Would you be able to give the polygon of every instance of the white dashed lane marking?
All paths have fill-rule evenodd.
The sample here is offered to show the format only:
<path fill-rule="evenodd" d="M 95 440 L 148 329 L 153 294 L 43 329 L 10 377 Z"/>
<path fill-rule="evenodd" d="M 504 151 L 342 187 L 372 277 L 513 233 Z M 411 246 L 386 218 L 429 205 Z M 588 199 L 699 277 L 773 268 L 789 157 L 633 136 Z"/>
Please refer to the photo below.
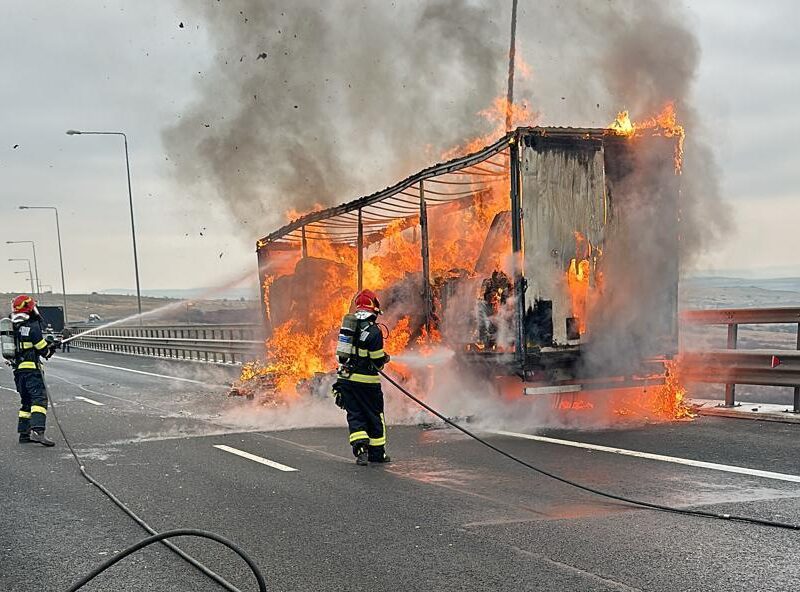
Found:
<path fill-rule="evenodd" d="M 84 364 L 99 367 L 127 372 L 142 375 L 190 383 L 215 387 L 219 386 L 227 388 L 227 385 L 218 385 L 198 380 L 138 370 L 123 367 L 104 364 L 71 358 L 59 357 L 54 357 L 50 362 L 62 362 Z"/>
<path fill-rule="evenodd" d="M 285 472 L 291 472 L 298 471 L 298 469 L 246 452 L 235 448 L 224 445 L 214 445 L 215 448 L 267 466 Z"/>
<path fill-rule="evenodd" d="M 93 405 L 98 406 L 104 406 L 105 404 L 94 400 L 87 397 L 79 396 L 75 396 L 75 400 L 80 400 Z"/>

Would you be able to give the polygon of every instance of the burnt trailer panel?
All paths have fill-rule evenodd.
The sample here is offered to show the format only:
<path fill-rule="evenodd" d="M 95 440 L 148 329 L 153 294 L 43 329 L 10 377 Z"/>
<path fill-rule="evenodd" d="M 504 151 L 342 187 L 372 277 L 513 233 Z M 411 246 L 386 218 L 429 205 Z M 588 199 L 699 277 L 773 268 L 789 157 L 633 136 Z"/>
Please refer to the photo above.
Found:
<path fill-rule="evenodd" d="M 464 363 L 487 374 L 515 375 L 535 381 L 590 380 L 609 372 L 629 376 L 641 371 L 643 361 L 668 358 L 677 350 L 678 226 L 678 178 L 674 165 L 676 139 L 656 133 L 627 137 L 610 130 L 532 127 L 514 130 L 493 144 L 475 153 L 433 166 L 375 194 L 306 215 L 269 234 L 256 244 L 268 332 L 291 317 L 298 327 L 305 321 L 291 316 L 302 308 L 294 299 L 304 282 L 323 282 L 344 294 L 376 280 L 370 264 L 384 243 L 403 236 L 403 247 L 416 253 L 414 263 L 380 292 L 396 303 L 413 303 L 415 311 L 405 319 L 414 336 L 436 330 Z M 441 233 L 461 217 L 472 217 L 502 190 L 501 202 L 480 232 L 481 247 L 449 269 L 442 268 Z M 310 306 L 330 306 L 327 301 Z"/>
<path fill-rule="evenodd" d="M 520 193 L 519 208 L 522 235 L 521 278 L 525 288 L 520 309 L 522 350 L 535 353 L 534 359 L 526 358 L 526 370 L 541 365 L 542 353 L 551 348 L 583 350 L 583 364 L 572 372 L 587 375 L 612 372 L 633 372 L 648 359 L 672 357 L 678 348 L 677 305 L 679 271 L 678 214 L 679 184 L 675 169 L 675 139 L 662 136 L 631 138 L 592 131 L 550 134 L 543 130 L 532 129 L 522 133 L 519 160 Z"/>

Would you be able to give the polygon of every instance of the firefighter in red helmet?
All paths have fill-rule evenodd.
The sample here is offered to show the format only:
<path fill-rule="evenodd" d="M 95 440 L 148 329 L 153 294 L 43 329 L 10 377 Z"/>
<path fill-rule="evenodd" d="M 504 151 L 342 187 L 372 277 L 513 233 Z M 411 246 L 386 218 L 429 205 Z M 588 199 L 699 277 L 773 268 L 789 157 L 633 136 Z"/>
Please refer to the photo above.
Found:
<path fill-rule="evenodd" d="M 338 377 L 333 389 L 336 404 L 347 411 L 349 438 L 357 464 L 384 463 L 390 462 L 390 457 L 385 453 L 386 431 L 384 415 L 384 401 L 378 372 L 390 359 L 383 349 L 383 335 L 376 323 L 377 316 L 382 313 L 377 297 L 371 290 L 362 290 L 354 298 L 355 313 L 345 315 L 339 335 L 336 352 L 339 364 Z"/>
<path fill-rule="evenodd" d="M 50 358 L 58 346 L 58 342 L 48 342 L 43 336 L 41 325 L 41 318 L 35 301 L 30 295 L 18 295 L 13 301 L 11 318 L 16 346 L 16 354 L 12 362 L 15 384 L 21 399 L 21 405 L 18 417 L 18 429 L 20 443 L 31 442 L 38 443 L 48 447 L 56 445 L 45 434 L 48 397 L 42 373 L 41 358 Z"/>

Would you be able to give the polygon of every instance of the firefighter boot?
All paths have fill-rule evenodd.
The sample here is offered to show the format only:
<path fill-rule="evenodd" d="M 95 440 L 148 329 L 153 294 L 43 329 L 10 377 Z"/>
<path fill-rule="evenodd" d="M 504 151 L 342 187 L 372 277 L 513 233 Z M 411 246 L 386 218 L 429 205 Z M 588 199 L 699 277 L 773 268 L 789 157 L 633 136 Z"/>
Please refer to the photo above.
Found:
<path fill-rule="evenodd" d="M 388 454 L 387 455 L 383 446 L 377 446 L 379 447 L 372 446 L 374 447 L 369 447 L 368 458 L 369 463 L 390 463 L 391 459 Z"/>
<path fill-rule="evenodd" d="M 368 465 L 369 461 L 368 454 L 369 456 L 368 450 L 366 446 L 362 446 L 355 449 L 354 448 L 354 452 L 356 457 L 356 464 L 360 466 L 364 466 Z"/>
<path fill-rule="evenodd" d="M 392 461 L 389 455 L 384 452 L 382 457 L 378 458 L 370 459 L 370 462 L 381 463 L 391 463 Z"/>
<path fill-rule="evenodd" d="M 55 442 L 50 439 L 45 435 L 44 431 L 31 430 L 29 437 L 30 441 L 41 444 L 44 446 L 49 447 L 55 446 Z"/>
<path fill-rule="evenodd" d="M 28 432 L 22 432 L 20 433 L 19 434 L 19 443 L 28 443 L 32 442 L 32 441 Z"/>

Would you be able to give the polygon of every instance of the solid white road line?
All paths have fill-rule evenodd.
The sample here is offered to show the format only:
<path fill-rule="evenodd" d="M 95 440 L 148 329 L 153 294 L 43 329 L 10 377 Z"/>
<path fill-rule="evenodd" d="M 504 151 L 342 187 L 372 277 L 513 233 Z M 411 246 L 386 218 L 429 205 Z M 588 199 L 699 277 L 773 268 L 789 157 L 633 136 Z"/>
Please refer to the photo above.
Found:
<path fill-rule="evenodd" d="M 0 389 L 15 393 L 17 393 L 18 392 L 14 389 L 8 388 L 9 387 L 0 386 Z"/>
<path fill-rule="evenodd" d="M 76 396 L 74 397 L 76 400 L 80 400 L 91 404 L 97 406 L 104 406 L 105 404 L 91 399 L 86 397 L 80 396 Z"/>
<path fill-rule="evenodd" d="M 270 467 L 286 472 L 290 472 L 299 471 L 296 469 L 244 451 L 224 445 L 214 445 L 215 448 L 222 450 Z"/>
<path fill-rule="evenodd" d="M 489 433 L 498 435 L 514 437 L 542 442 L 611 453 L 696 467 L 714 470 L 760 477 L 777 480 L 800 483 L 800 476 L 795 475 L 747 468 L 656 454 L 580 442 L 499 430 L 490 430 Z"/>
<path fill-rule="evenodd" d="M 210 386 L 218 386 L 227 388 L 227 385 L 221 385 L 185 378 L 166 375 L 110 365 L 69 358 L 59 357 L 54 357 L 50 362 L 54 361 L 61 362 L 66 362 L 77 363 L 124 371 L 137 374 L 185 382 Z"/>

